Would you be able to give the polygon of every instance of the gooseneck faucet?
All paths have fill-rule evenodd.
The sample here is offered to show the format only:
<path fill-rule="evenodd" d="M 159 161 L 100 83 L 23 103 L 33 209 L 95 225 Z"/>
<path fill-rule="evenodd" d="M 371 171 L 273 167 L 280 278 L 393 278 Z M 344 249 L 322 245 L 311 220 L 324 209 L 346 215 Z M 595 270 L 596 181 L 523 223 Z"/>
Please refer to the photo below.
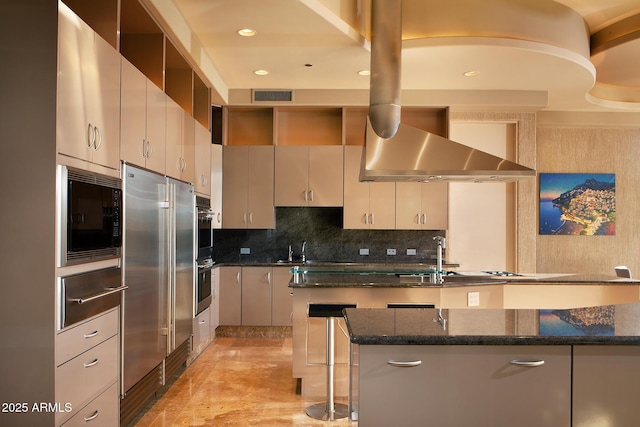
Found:
<path fill-rule="evenodd" d="M 304 263 L 306 262 L 306 248 L 307 242 L 305 239 L 302 244 L 301 251 L 301 262 Z"/>
<path fill-rule="evenodd" d="M 446 241 L 445 237 L 441 236 L 436 236 L 432 239 L 437 242 L 437 255 L 436 278 L 436 284 L 444 284 L 443 271 L 443 250 L 446 246 Z"/>

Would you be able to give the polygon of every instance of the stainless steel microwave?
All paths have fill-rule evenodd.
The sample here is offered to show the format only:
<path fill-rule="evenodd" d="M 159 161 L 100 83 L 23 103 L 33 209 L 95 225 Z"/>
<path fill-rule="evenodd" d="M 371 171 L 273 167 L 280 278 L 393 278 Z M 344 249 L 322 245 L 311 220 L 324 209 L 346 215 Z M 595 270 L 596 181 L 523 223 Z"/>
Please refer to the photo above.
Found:
<path fill-rule="evenodd" d="M 95 261 L 120 257 L 122 244 L 122 184 L 120 179 L 91 172 L 60 165 L 58 173 L 59 183 L 59 227 L 60 253 L 59 266 Z"/>

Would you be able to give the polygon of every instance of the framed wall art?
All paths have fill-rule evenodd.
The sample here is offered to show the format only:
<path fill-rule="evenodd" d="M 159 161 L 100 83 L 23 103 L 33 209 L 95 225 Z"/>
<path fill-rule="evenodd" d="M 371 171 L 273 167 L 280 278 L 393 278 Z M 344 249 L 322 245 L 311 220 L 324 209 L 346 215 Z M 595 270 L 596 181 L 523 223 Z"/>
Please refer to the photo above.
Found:
<path fill-rule="evenodd" d="M 539 234 L 544 235 L 616 235 L 616 201 L 615 174 L 561 173 L 540 173 L 539 226 Z"/>

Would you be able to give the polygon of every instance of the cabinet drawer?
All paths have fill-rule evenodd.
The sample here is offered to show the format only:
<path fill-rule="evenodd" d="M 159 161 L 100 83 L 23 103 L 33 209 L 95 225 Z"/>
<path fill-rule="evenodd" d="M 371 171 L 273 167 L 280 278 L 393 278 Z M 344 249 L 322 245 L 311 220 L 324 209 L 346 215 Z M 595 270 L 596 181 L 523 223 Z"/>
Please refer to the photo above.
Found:
<path fill-rule="evenodd" d="M 87 406 L 77 411 L 73 417 L 63 424 L 64 427 L 97 426 L 119 426 L 119 401 L 118 396 L 117 383 L 115 383 L 94 400 L 90 402 Z"/>
<path fill-rule="evenodd" d="M 196 317 L 193 321 L 193 346 L 194 352 L 199 354 L 201 350 L 200 347 L 202 343 L 207 341 L 210 333 L 210 318 L 209 316 L 210 308 L 207 308 Z"/>
<path fill-rule="evenodd" d="M 55 395 L 58 402 L 70 403 L 73 410 L 70 414 L 56 413 L 56 422 L 69 415 L 74 416 L 77 408 L 81 408 L 107 388 L 111 384 L 117 382 L 118 368 L 118 343 L 117 336 L 113 337 L 56 368 L 55 383 Z"/>
<path fill-rule="evenodd" d="M 59 366 L 74 357 L 97 345 L 118 333 L 118 309 L 114 309 L 88 321 L 77 325 L 61 333 L 56 336 L 55 350 L 56 356 L 56 366 Z"/>

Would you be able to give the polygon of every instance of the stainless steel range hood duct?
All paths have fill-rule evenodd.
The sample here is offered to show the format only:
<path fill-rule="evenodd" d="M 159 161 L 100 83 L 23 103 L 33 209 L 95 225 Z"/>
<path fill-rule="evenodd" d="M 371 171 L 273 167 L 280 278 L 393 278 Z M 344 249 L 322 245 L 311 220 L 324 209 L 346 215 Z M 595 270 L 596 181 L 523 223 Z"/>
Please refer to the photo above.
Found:
<path fill-rule="evenodd" d="M 401 0 L 373 0 L 371 15 L 372 23 L 371 32 L 370 91 L 370 102 L 369 115 L 376 134 L 384 138 L 389 138 L 395 135 L 400 123 L 401 113 L 400 97 L 401 85 L 401 54 L 402 32 Z"/>
<path fill-rule="evenodd" d="M 507 182 L 537 175 L 534 170 L 447 139 L 400 123 L 401 114 L 400 99 L 402 25 L 401 0 L 372 0 L 370 104 L 366 133 L 366 141 L 360 177 L 361 181 L 429 181 L 438 180 L 484 182 Z"/>

